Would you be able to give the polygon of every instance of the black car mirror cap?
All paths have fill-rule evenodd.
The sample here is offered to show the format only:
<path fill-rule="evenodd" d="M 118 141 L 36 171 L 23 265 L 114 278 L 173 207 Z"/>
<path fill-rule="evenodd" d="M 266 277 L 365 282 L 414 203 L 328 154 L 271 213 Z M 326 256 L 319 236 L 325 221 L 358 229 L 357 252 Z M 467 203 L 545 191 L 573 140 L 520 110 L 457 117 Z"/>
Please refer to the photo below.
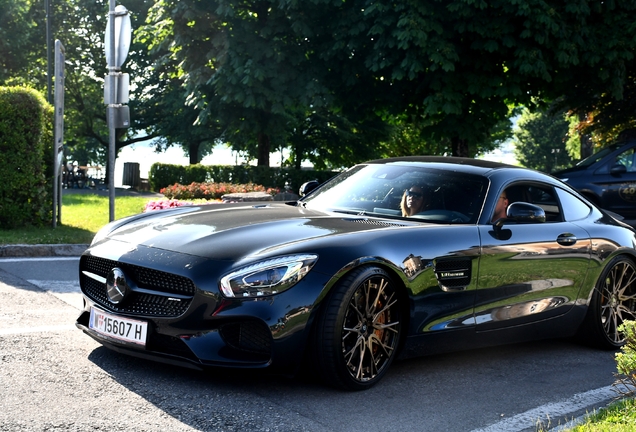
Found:
<path fill-rule="evenodd" d="M 613 175 L 618 175 L 626 173 L 627 171 L 626 167 L 622 164 L 618 163 L 611 167 L 610 172 Z"/>
<path fill-rule="evenodd" d="M 319 186 L 319 182 L 316 180 L 312 180 L 302 184 L 299 189 L 299 194 L 302 198 L 303 197 L 307 195 Z"/>
<path fill-rule="evenodd" d="M 494 229 L 500 229 L 506 222 L 525 223 L 545 223 L 546 218 L 544 209 L 536 205 L 524 202 L 516 202 L 509 205 L 507 209 L 507 217 L 498 219 L 493 224 Z"/>

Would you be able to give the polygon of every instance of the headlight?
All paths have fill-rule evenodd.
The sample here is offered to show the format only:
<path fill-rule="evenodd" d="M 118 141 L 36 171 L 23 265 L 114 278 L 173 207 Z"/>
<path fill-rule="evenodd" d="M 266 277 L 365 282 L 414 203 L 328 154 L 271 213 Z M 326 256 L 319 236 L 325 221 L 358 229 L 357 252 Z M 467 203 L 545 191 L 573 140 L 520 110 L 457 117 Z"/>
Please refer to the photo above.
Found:
<path fill-rule="evenodd" d="M 230 298 L 241 297 L 259 297 L 277 294 L 290 288 L 305 276 L 317 261 L 317 255 L 302 255 L 286 256 L 260 262 L 238 270 L 223 277 L 220 282 L 220 288 L 223 295 Z"/>

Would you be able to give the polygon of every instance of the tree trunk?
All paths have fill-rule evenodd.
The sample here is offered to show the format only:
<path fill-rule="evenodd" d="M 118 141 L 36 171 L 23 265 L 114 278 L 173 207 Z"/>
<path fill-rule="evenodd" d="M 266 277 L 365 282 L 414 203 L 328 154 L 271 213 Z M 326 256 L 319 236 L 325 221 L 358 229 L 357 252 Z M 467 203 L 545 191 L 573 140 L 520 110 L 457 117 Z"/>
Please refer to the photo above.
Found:
<path fill-rule="evenodd" d="M 580 152 L 581 159 L 583 159 L 593 154 L 593 143 L 591 139 L 590 135 L 580 135 L 580 141 L 581 145 Z"/>
<path fill-rule="evenodd" d="M 199 154 L 200 142 L 195 142 L 197 143 L 190 143 L 188 146 L 189 161 L 190 165 L 194 165 L 199 163 Z"/>
<path fill-rule="evenodd" d="M 257 166 L 264 166 L 269 167 L 270 152 L 271 148 L 271 144 L 269 135 L 261 132 L 262 133 L 258 133 L 257 140 L 258 138 L 258 161 Z"/>
<path fill-rule="evenodd" d="M 459 157 L 471 157 L 469 153 L 468 143 L 467 140 L 461 139 L 457 137 L 453 137 L 451 140 L 452 156 Z"/>

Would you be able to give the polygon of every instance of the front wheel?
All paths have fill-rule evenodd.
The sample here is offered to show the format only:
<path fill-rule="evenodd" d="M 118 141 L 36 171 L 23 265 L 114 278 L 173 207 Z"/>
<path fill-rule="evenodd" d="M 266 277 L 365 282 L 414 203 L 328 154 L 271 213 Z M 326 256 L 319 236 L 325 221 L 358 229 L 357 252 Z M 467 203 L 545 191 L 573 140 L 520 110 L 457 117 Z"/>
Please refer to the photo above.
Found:
<path fill-rule="evenodd" d="M 583 329 L 584 333 L 580 336 L 591 338 L 591 342 L 598 347 L 608 349 L 616 349 L 624 344 L 625 336 L 618 328 L 625 320 L 636 320 L 636 268 L 633 261 L 626 257 L 616 257 L 609 263 L 599 279 L 595 288 Z"/>
<path fill-rule="evenodd" d="M 396 355 L 402 331 L 401 309 L 402 305 L 396 287 L 391 278 L 385 271 L 377 267 L 363 267 L 353 271 L 334 287 L 328 299 L 315 328 L 313 344 L 314 359 L 324 381 L 331 385 L 350 390 L 362 390 L 373 386 L 383 377 Z"/>

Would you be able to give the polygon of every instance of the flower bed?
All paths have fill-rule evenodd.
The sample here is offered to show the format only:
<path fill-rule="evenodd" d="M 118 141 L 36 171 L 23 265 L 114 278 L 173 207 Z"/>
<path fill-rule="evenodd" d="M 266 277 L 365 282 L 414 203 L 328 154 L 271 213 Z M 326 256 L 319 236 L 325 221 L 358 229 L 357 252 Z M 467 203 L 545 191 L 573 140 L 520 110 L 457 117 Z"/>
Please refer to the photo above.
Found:
<path fill-rule="evenodd" d="M 171 200 L 163 200 L 151 201 L 147 202 L 143 211 L 144 213 L 150 211 L 156 210 L 160 210 L 172 208 L 183 206 L 189 206 L 194 204 L 192 202 L 182 201 L 170 199 Z"/>
<path fill-rule="evenodd" d="M 263 186 L 252 183 L 242 184 L 220 183 L 192 183 L 189 185 L 182 185 L 177 183 L 171 186 L 166 187 L 160 190 L 160 193 L 164 194 L 168 199 L 185 200 L 199 199 L 212 200 L 220 200 L 223 195 L 235 193 L 259 192 L 263 192 L 274 195 L 280 192 L 277 188 L 266 188 Z"/>

